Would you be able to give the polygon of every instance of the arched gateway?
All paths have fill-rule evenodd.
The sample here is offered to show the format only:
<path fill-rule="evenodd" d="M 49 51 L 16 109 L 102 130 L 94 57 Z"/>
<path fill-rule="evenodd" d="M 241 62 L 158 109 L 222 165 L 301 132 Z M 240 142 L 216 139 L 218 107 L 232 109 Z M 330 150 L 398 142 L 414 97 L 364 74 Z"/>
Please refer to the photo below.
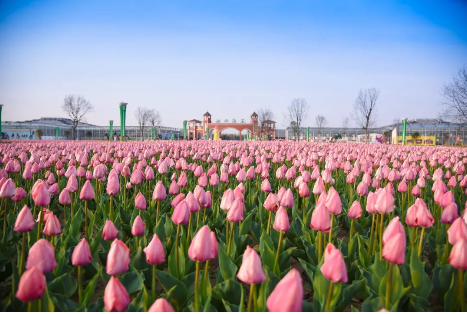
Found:
<path fill-rule="evenodd" d="M 219 137 L 223 130 L 231 128 L 239 131 L 240 135 L 242 131 L 247 130 L 250 132 L 250 138 L 254 139 L 255 137 L 259 139 L 261 135 L 261 128 L 258 124 L 258 116 L 254 111 L 251 117 L 250 123 L 213 123 L 211 119 L 211 114 L 207 111 L 203 116 L 203 121 L 195 119 L 189 120 L 187 122 L 187 139 L 191 140 L 196 139 L 200 139 L 204 137 L 207 133 L 215 129 L 219 130 Z M 271 130 L 273 130 L 273 134 L 272 137 L 275 138 L 275 122 L 273 121 L 264 121 L 271 124 Z M 274 124 L 274 126 L 272 129 L 272 124 Z"/>

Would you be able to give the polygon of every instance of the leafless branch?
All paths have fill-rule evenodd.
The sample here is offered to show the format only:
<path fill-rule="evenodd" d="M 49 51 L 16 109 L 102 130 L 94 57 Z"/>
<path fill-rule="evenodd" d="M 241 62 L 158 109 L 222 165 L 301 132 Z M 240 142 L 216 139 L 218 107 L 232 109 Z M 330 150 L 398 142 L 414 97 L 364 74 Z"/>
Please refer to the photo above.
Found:
<path fill-rule="evenodd" d="M 73 123 L 72 128 L 72 139 L 76 139 L 76 129 L 81 121 L 83 121 L 85 115 L 93 110 L 93 105 L 82 96 L 70 95 L 65 96 L 64 102 L 62 106 L 62 110 L 69 116 Z"/>
<path fill-rule="evenodd" d="M 274 118 L 274 114 L 270 108 L 268 107 L 263 107 L 256 110 L 256 111 L 258 115 L 258 124 L 259 138 L 262 138 L 264 135 L 268 139 L 272 138 L 273 132 L 272 122 Z"/>
<path fill-rule="evenodd" d="M 143 134 L 146 123 L 148 123 L 151 115 L 151 110 L 149 110 L 146 108 L 138 107 L 135 112 L 135 116 L 141 132 L 141 140 L 144 140 L 144 134 Z"/>
<path fill-rule="evenodd" d="M 356 100 L 354 104 L 354 110 L 351 114 L 352 119 L 354 120 L 358 127 L 360 127 L 365 130 L 365 140 L 367 140 L 369 135 L 368 129 L 376 125 L 376 103 L 379 96 L 379 91 L 374 88 L 360 90 Z"/>
<path fill-rule="evenodd" d="M 304 121 L 308 116 L 309 106 L 306 102 L 306 99 L 298 98 L 293 100 L 287 108 L 288 112 L 284 114 L 284 120 L 287 126 L 291 128 L 293 131 L 295 139 L 298 141 L 300 137 L 300 132 L 302 125 Z"/>
<path fill-rule="evenodd" d="M 453 77 L 453 81 L 451 83 L 444 85 L 443 91 L 443 95 L 445 99 L 442 103 L 443 107 L 445 108 L 442 116 L 448 120 L 453 122 L 457 122 L 463 124 L 467 124 L 467 70 L 465 66 L 458 71 L 457 76 Z"/>

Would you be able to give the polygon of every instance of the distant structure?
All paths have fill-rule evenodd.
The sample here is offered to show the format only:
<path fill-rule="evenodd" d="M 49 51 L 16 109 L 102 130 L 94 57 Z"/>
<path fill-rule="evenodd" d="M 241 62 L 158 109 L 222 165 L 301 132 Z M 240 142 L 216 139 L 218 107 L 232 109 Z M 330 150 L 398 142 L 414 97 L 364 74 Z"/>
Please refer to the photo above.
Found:
<path fill-rule="evenodd" d="M 234 118 L 232 123 L 227 122 L 229 120 L 225 120 L 226 122 L 220 123 L 218 119 L 217 122 L 213 123 L 209 112 L 206 112 L 203 116 L 203 121 L 195 119 L 189 120 L 187 122 L 187 139 L 192 140 L 204 138 L 212 138 L 213 130 L 217 129 L 219 133 L 220 138 L 223 130 L 231 128 L 239 131 L 240 133 L 245 130 L 249 131 L 249 138 L 251 139 L 260 138 L 262 134 L 260 129 L 258 125 L 258 116 L 254 111 L 250 117 L 250 123 L 236 123 Z M 272 130 L 272 134 L 273 140 L 275 137 L 275 121 L 269 121 Z"/>

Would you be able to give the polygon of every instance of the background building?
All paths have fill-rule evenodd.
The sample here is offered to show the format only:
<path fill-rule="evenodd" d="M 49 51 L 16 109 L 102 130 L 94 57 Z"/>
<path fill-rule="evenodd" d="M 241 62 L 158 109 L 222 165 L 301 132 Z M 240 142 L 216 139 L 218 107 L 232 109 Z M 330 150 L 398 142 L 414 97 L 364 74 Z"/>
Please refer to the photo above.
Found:
<path fill-rule="evenodd" d="M 59 140 L 71 139 L 72 120 L 65 118 L 55 118 L 43 117 L 45 118 L 23 121 L 2 121 L 2 138 L 7 139 L 39 139 L 38 133 L 42 132 L 42 139 L 55 139 L 56 130 L 57 126 L 59 130 Z M 109 126 L 100 126 L 84 123 L 79 123 L 77 130 L 77 140 L 108 140 Z M 170 139 L 173 135 L 176 140 L 181 135 L 181 129 L 162 126 L 155 126 L 159 139 Z M 132 140 L 141 140 L 141 131 L 139 126 L 126 126 L 127 139 Z M 144 139 L 151 139 L 151 134 L 152 126 L 145 126 L 143 133 Z M 120 136 L 120 126 L 114 124 L 113 129 L 114 135 Z"/>

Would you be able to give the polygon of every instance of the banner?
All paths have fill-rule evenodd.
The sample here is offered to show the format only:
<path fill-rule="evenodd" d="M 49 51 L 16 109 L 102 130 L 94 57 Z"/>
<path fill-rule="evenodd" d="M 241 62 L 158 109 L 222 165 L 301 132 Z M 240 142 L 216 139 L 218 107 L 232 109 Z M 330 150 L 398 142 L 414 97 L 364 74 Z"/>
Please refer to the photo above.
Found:
<path fill-rule="evenodd" d="M 425 145 L 432 146 L 436 145 L 436 137 L 434 136 L 422 136 L 418 137 L 415 139 L 412 138 L 412 136 L 406 136 L 405 141 L 405 145 Z M 404 137 L 402 136 L 397 136 L 397 144 L 400 145 L 404 145 Z"/>

